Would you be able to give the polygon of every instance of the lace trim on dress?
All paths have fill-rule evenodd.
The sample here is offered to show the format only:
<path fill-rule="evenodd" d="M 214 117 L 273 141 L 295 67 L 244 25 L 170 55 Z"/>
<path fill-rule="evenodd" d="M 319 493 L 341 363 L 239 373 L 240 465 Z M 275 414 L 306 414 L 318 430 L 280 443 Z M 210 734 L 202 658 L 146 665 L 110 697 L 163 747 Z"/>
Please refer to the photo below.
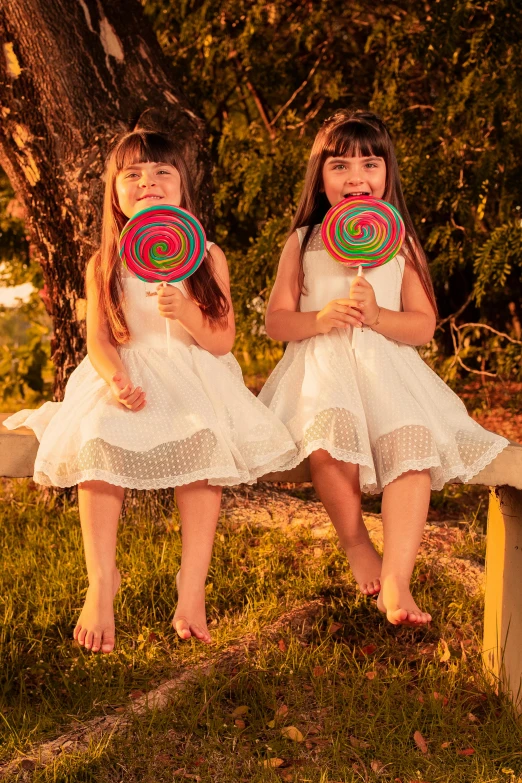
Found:
<path fill-rule="evenodd" d="M 48 460 L 38 460 L 34 478 L 37 483 L 65 487 L 91 480 L 101 480 L 118 486 L 137 489 L 156 489 L 177 486 L 208 478 L 210 484 L 225 485 L 236 485 L 240 483 L 252 483 L 260 476 L 273 471 L 284 469 L 284 454 L 268 441 L 241 444 L 237 452 L 238 460 L 221 448 L 215 435 L 209 430 L 202 430 L 185 439 L 162 444 L 145 452 L 134 451 L 115 446 L 99 438 L 88 441 L 76 455 L 71 455 L 67 461 L 56 464 Z M 288 453 L 294 455 L 293 449 Z"/>

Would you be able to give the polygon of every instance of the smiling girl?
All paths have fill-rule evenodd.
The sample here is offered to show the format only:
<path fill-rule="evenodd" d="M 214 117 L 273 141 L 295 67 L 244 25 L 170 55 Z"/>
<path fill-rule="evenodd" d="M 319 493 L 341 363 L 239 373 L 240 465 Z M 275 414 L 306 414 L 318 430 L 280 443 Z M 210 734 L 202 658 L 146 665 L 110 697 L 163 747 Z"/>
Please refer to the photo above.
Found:
<path fill-rule="evenodd" d="M 210 642 L 205 609 L 205 582 L 210 561 L 223 486 L 255 481 L 258 476 L 282 468 L 296 450 L 284 426 L 245 387 L 240 369 L 230 352 L 235 334 L 227 264 L 223 251 L 208 242 L 206 258 L 196 272 L 184 281 L 166 286 L 145 283 L 124 269 L 118 253 L 120 231 L 137 212 L 156 204 L 180 206 L 194 213 L 192 187 L 184 160 L 173 143 L 160 134 L 138 130 L 124 136 L 114 148 L 107 165 L 101 248 L 87 266 L 87 355 L 70 377 L 62 404 L 49 402 L 36 411 L 22 411 L 4 422 L 10 428 L 24 425 L 33 428 L 40 442 L 33 477 L 39 484 L 65 487 L 77 485 L 89 585 L 84 605 L 73 635 L 87 650 L 111 652 L 115 637 L 113 601 L 121 579 L 116 564 L 116 534 L 125 488 L 148 489 L 175 487 L 182 528 L 182 557 L 177 579 L 178 601 L 173 624 L 179 636 Z M 168 354 L 165 319 L 172 321 Z"/>
<path fill-rule="evenodd" d="M 424 363 L 414 348 L 432 340 L 436 323 L 436 305 L 428 267 L 404 200 L 394 148 L 385 124 L 373 113 L 343 111 L 326 121 L 316 137 L 308 164 L 302 196 L 281 259 L 266 315 L 266 329 L 271 338 L 290 342 L 284 356 L 260 394 L 260 399 L 287 425 L 299 449 L 297 463 L 309 455 L 312 481 L 333 523 L 362 593 L 378 594 L 378 606 L 392 624 L 426 624 L 432 616 L 417 605 L 410 592 L 410 580 L 428 512 L 431 489 L 438 489 L 455 476 L 467 482 L 509 444 L 507 440 L 487 431 L 469 417 L 462 402 Z M 331 258 L 324 247 L 319 226 L 329 208 L 350 196 L 382 198 L 401 211 L 407 235 L 401 253 L 384 266 L 366 270 L 364 278 Z M 382 563 L 370 540 L 361 515 L 361 492 L 382 493 L 384 552 Z"/>

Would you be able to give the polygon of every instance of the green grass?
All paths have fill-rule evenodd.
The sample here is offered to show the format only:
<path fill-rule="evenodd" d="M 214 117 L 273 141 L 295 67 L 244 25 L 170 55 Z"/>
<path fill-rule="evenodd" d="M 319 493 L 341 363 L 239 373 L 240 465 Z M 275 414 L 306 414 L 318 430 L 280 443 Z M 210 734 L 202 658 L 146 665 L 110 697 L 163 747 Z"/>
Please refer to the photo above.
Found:
<path fill-rule="evenodd" d="M 391 628 L 377 610 L 374 601 L 358 597 L 344 559 L 331 536 L 317 538 L 308 525 L 278 526 L 277 512 L 272 513 L 273 527 L 259 524 L 260 512 L 303 502 L 312 510 L 317 502 L 308 486 L 227 492 L 208 583 L 208 614 L 215 643 L 212 650 L 196 643 L 180 643 L 170 625 L 175 603 L 174 579 L 182 548 L 177 517 L 150 520 L 130 511 L 120 531 L 118 558 L 124 581 L 116 603 L 117 651 L 107 656 L 89 655 L 69 640 L 86 587 L 77 507 L 49 501 L 28 481 L 4 482 L 0 539 L 3 565 L 0 575 L 0 712 L 1 762 L 94 716 L 116 714 L 131 703 L 137 691 L 147 692 L 184 668 L 230 646 L 245 634 L 259 631 L 291 607 L 320 596 L 326 604 L 307 639 L 283 631 L 280 642 L 265 641 L 233 672 L 218 668 L 175 697 L 166 711 L 138 717 L 124 734 L 93 743 L 86 753 L 60 758 L 47 768 L 34 770 L 35 781 L 196 781 L 207 782 L 305 781 L 329 783 L 368 780 L 439 783 L 513 783 L 522 772 L 521 726 L 509 706 L 483 678 L 480 657 L 482 602 L 464 584 L 432 569 L 419 583 L 414 595 L 436 618 L 429 629 L 417 630 Z M 439 520 L 459 502 L 463 516 L 452 526 L 448 554 L 480 562 L 484 541 L 476 491 L 457 488 L 460 493 L 436 499 L 431 516 Z M 303 743 L 290 740 L 280 730 L 293 725 L 303 734 Z M 413 740 L 419 731 L 429 746 L 424 755 Z M 427 569 L 421 555 L 415 575 L 424 575 Z M 450 659 L 444 661 L 442 639 L 449 645 Z M 277 757 L 282 762 L 276 769 L 264 765 Z M 239 706 L 249 709 L 239 717 L 232 714 Z M 332 634 L 332 621 L 342 626 Z M 284 704 L 285 714 L 274 716 Z M 473 755 L 458 754 L 472 748 Z"/>

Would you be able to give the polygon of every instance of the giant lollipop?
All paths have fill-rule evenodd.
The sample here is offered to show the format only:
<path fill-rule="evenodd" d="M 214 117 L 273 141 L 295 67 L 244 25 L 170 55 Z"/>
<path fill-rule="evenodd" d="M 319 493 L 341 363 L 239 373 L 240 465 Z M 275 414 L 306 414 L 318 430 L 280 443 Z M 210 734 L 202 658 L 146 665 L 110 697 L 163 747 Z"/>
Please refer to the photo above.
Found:
<path fill-rule="evenodd" d="M 187 278 L 199 268 L 206 254 L 206 239 L 204 229 L 194 216 L 182 208 L 169 205 L 162 205 L 145 208 L 132 217 L 123 228 L 120 237 L 119 255 L 126 267 L 140 279 L 146 282 L 163 282 L 168 283 L 179 282 Z M 167 340 L 167 348 L 170 355 L 170 321 L 166 318 Z"/>
<path fill-rule="evenodd" d="M 383 265 L 392 259 L 399 251 L 404 240 L 405 230 L 402 218 L 397 209 L 383 200 L 358 196 L 345 199 L 334 206 L 327 213 L 322 224 L 321 234 L 326 250 L 336 260 L 350 267 L 358 266 L 360 275 L 363 267 L 369 268 Z"/>

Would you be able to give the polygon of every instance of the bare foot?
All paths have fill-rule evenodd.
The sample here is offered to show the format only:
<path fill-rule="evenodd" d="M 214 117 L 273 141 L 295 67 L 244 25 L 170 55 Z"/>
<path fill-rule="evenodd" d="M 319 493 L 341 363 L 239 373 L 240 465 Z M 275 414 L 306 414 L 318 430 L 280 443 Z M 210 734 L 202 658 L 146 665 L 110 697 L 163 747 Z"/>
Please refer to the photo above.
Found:
<path fill-rule="evenodd" d="M 364 595 L 375 595 L 381 590 L 380 573 L 381 575 L 382 560 L 374 548 L 365 527 L 363 532 L 361 532 L 360 540 L 352 543 L 344 548 L 347 558 L 360 591 Z"/>
<path fill-rule="evenodd" d="M 115 596 L 120 586 L 121 579 L 120 572 L 116 569 L 113 576 L 112 581 L 104 580 L 89 585 L 84 605 L 73 634 L 74 639 L 87 650 L 94 652 L 102 651 L 107 654 L 114 649 L 115 637 L 115 628 L 113 604 Z"/>
<path fill-rule="evenodd" d="M 211 637 L 207 627 L 205 605 L 205 594 L 204 585 L 197 587 L 184 577 L 180 569 L 176 576 L 176 583 L 178 590 L 178 602 L 172 624 L 181 639 L 185 640 L 194 637 L 207 644 L 211 642 Z"/>
<path fill-rule="evenodd" d="M 387 577 L 383 582 L 382 588 L 377 601 L 377 605 L 380 611 L 386 614 L 389 622 L 395 625 L 403 624 L 417 626 L 424 625 L 430 622 L 432 618 L 430 614 L 422 611 L 417 605 L 412 596 L 408 586 L 401 585 L 400 581 L 392 577 Z"/>

